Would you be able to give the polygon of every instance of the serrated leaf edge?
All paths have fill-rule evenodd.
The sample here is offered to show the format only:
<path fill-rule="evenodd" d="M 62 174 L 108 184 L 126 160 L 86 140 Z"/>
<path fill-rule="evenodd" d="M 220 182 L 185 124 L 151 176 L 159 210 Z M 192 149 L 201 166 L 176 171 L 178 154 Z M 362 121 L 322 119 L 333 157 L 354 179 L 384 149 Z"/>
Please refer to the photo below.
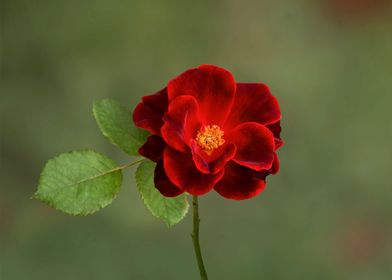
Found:
<path fill-rule="evenodd" d="M 92 211 L 88 211 L 84 213 L 77 213 L 65 211 L 56 207 L 52 202 L 39 195 L 38 191 L 38 187 L 36 192 L 34 193 L 32 197 L 44 203 L 54 209 L 68 215 L 75 216 L 87 216 L 97 212 L 111 204 L 116 198 L 122 186 L 123 176 L 121 166 L 118 166 L 115 171 L 110 170 L 109 173 L 98 176 L 92 176 L 95 178 L 109 174 L 113 172 L 119 171 L 120 177 L 120 184 L 119 191 L 115 193 L 112 199 L 103 205 L 99 205 L 96 209 Z M 61 153 L 56 156 L 49 159 L 45 164 L 40 174 L 38 182 L 39 187 L 41 184 L 42 179 L 43 181 L 42 174 L 49 163 L 62 155 L 83 152 L 92 152 L 100 155 L 109 159 L 112 163 L 116 165 L 115 161 L 103 154 L 92 149 L 77 149 L 79 150 L 74 150 L 67 152 Z M 83 180 L 77 183 L 78 184 L 87 180 Z"/>
<path fill-rule="evenodd" d="M 131 117 L 132 112 L 115 100 L 107 98 L 105 99 L 101 99 L 93 102 L 93 115 L 99 128 L 101 132 L 108 141 L 115 146 L 127 154 L 133 156 L 140 156 L 137 151 L 135 153 L 131 152 L 129 152 L 125 150 L 112 140 L 112 138 L 107 134 L 97 116 L 98 112 L 96 107 L 98 103 L 103 102 L 107 102 L 107 101 L 115 103 L 118 106 L 122 108 L 127 111 L 130 115 Z M 132 135 L 130 135 L 133 141 L 137 142 L 138 140 Z"/>
<path fill-rule="evenodd" d="M 140 176 L 138 171 L 141 164 L 147 161 L 148 160 L 143 160 L 139 165 L 137 169 L 135 174 L 136 184 L 138 191 L 139 194 L 143 202 L 143 203 L 152 215 L 157 218 L 163 220 L 167 227 L 170 228 L 171 228 L 177 224 L 182 220 L 184 219 L 184 218 L 187 214 L 189 210 L 189 203 L 186 196 L 184 194 L 184 201 L 186 205 L 186 208 L 183 214 L 178 220 L 177 222 L 171 223 L 167 222 L 162 216 L 158 215 L 155 214 L 152 209 L 146 202 L 144 197 L 141 191 L 140 192 L 139 182 L 138 184 Z M 165 203 L 164 202 L 165 208 L 167 208 L 167 204 Z M 153 177 L 153 173 L 149 176 Z"/>

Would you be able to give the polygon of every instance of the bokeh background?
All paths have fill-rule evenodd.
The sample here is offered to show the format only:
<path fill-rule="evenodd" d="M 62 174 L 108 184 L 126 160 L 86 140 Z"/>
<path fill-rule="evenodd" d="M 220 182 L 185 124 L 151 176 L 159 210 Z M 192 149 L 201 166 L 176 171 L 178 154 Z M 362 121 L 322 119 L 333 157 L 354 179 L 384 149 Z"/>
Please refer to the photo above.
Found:
<path fill-rule="evenodd" d="M 1 5 L 1 100 L 0 280 L 36 279 L 199 279 L 190 239 L 191 223 L 190 215 L 172 230 L 150 215 L 139 198 L 131 170 L 127 170 L 121 193 L 112 205 L 90 217 L 70 217 L 29 198 L 35 190 L 40 171 L 47 159 L 65 151 L 91 147 L 112 157 L 120 164 L 132 161 L 102 137 L 92 115 L 92 103 L 102 98 L 113 98 L 132 109 L 141 96 L 159 90 L 173 77 L 187 69 L 204 63 L 217 64 L 230 70 L 239 82 L 266 82 L 280 102 L 283 114 L 283 137 L 286 143 L 279 151 L 281 170 L 277 176 L 269 177 L 267 189 L 258 197 L 240 202 L 226 200 L 213 192 L 201 198 L 201 239 L 206 265 L 211 279 L 318 279 L 377 280 L 392 279 L 392 191 L 391 186 L 392 140 L 392 17 L 390 0 L 356 0 L 239 1 L 111 0 L 64 1 L 56 0 L 2 0 Z"/>

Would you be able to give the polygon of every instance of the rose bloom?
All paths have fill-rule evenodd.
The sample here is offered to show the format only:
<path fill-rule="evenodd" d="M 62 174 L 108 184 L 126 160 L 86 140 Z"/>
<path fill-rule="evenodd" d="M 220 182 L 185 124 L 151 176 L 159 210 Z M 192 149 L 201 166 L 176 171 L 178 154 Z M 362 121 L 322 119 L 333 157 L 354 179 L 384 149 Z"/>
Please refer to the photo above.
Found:
<path fill-rule="evenodd" d="M 194 195 L 204 195 L 213 189 L 226 198 L 238 200 L 250 198 L 262 192 L 266 185 L 266 176 L 279 172 L 279 163 L 276 151 L 283 143 L 280 137 L 280 126 L 281 114 L 278 102 L 266 85 L 259 83 L 236 83 L 231 73 L 224 69 L 213 65 L 202 65 L 197 68 L 188 70 L 170 81 L 166 87 L 152 95 L 144 96 L 134 111 L 133 118 L 136 125 L 152 133 L 139 151 L 141 155 L 157 163 L 154 176 L 155 187 L 165 196 L 173 197 L 185 192 Z"/>

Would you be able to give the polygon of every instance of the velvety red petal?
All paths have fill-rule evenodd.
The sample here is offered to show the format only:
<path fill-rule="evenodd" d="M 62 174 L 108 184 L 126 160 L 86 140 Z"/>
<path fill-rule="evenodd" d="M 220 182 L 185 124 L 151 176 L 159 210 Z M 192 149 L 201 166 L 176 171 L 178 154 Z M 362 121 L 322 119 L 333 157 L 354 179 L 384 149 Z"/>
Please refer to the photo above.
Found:
<path fill-rule="evenodd" d="M 153 134 L 160 135 L 161 133 L 161 128 L 163 124 L 163 116 L 167 111 L 168 105 L 168 101 L 167 88 L 165 88 L 155 94 L 142 97 L 142 102 L 138 104 L 133 113 L 133 119 L 136 126 L 147 130 Z"/>
<path fill-rule="evenodd" d="M 198 130 L 200 129 L 201 125 L 199 114 L 199 106 L 196 100 L 193 96 L 179 96 L 172 101 L 169 105 L 168 111 L 164 118 L 165 123 L 161 130 L 162 136 L 167 144 L 176 149 L 180 151 L 186 151 L 191 139 L 196 136 Z"/>
<path fill-rule="evenodd" d="M 195 97 L 199 103 L 202 120 L 205 125 L 222 125 L 227 116 L 232 105 L 236 87 L 235 81 L 231 73 L 224 69 L 213 65 L 202 65 L 197 68 L 191 69 L 187 71 L 170 81 L 168 85 L 168 95 L 170 101 L 179 96 L 186 95 L 190 95 Z"/>
<path fill-rule="evenodd" d="M 258 171 L 256 176 L 260 179 L 265 180 L 266 180 L 267 176 L 271 174 L 273 175 L 277 173 L 279 173 L 278 172 L 280 168 L 280 163 L 278 157 L 278 156 L 275 152 L 274 155 L 274 161 L 271 168 L 267 170 L 268 169 L 264 169 L 260 171 Z"/>
<path fill-rule="evenodd" d="M 191 146 L 193 159 L 197 168 L 203 173 L 210 174 L 215 174 L 219 172 L 224 167 L 227 162 L 233 158 L 236 152 L 236 146 L 231 143 L 223 145 L 217 149 L 210 155 L 204 152 L 197 144 L 193 139 L 191 142 Z"/>
<path fill-rule="evenodd" d="M 276 149 L 280 148 L 283 144 L 285 142 L 281 139 L 280 135 L 281 131 L 280 121 L 277 122 L 272 124 L 267 125 L 267 128 L 271 130 L 274 136 L 275 140 L 275 149 Z"/>
<path fill-rule="evenodd" d="M 230 161 L 226 166 L 224 170 L 224 175 L 220 181 L 215 185 L 214 189 L 221 195 L 226 198 L 237 200 L 241 200 L 250 198 L 257 195 L 263 191 L 266 185 L 265 181 L 257 176 L 257 172 L 253 170 L 235 163 L 236 162 Z"/>
<path fill-rule="evenodd" d="M 183 193 L 183 191 L 176 186 L 170 181 L 165 172 L 162 161 L 161 161 L 156 165 L 154 177 L 154 182 L 155 186 L 159 191 L 161 194 L 167 197 L 174 197 L 179 195 Z"/>
<path fill-rule="evenodd" d="M 239 125 L 230 132 L 227 141 L 235 144 L 237 148 L 237 152 L 233 160 L 239 164 L 258 171 L 271 168 L 274 158 L 274 152 L 275 148 L 274 143 L 274 138 L 272 132 L 265 126 L 258 123 L 248 122 Z"/>
<path fill-rule="evenodd" d="M 201 195 L 209 192 L 222 177 L 223 175 L 223 170 L 222 170 L 216 174 L 204 174 L 199 171 L 196 167 L 194 163 L 190 154 L 180 152 L 176 150 L 169 147 L 166 147 L 164 151 L 164 168 L 169 179 L 172 182 L 181 189 L 193 195 Z"/>
<path fill-rule="evenodd" d="M 266 125 L 280 120 L 281 116 L 280 108 L 277 100 L 270 92 L 267 86 L 263 84 L 249 83 L 238 83 L 233 105 L 225 124 L 225 130 L 232 128 L 243 122 L 255 122 Z"/>
<path fill-rule="evenodd" d="M 280 163 L 278 157 L 276 153 L 274 153 L 274 160 L 271 170 L 271 174 L 275 174 L 279 171 L 280 167 Z"/>
<path fill-rule="evenodd" d="M 139 154 L 155 162 L 157 162 L 161 160 L 163 156 L 163 152 L 165 147 L 166 147 L 166 144 L 162 138 L 163 137 L 155 136 L 157 135 L 153 135 L 148 137 L 146 142 L 139 150 Z"/>

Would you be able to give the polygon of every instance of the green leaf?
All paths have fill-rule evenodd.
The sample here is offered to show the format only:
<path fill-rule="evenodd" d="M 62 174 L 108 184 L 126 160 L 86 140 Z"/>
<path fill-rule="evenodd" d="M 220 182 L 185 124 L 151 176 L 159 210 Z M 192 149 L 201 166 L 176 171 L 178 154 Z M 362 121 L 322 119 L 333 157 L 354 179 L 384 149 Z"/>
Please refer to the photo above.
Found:
<path fill-rule="evenodd" d="M 104 99 L 94 103 L 93 108 L 93 113 L 100 129 L 104 136 L 113 144 L 117 146 L 125 152 L 130 155 L 138 156 L 138 149 L 145 143 L 146 139 L 150 134 L 146 131 L 135 127 L 131 117 L 131 112 L 114 100 Z"/>
<path fill-rule="evenodd" d="M 156 164 L 148 160 L 144 160 L 138 167 L 136 173 L 136 177 L 137 187 L 143 201 L 146 206 L 154 216 L 161 219 L 170 227 L 176 224 L 182 220 L 185 216 L 188 210 L 189 206 L 187 199 L 185 194 L 172 198 L 165 197 L 155 188 L 153 180 L 155 165 Z"/>
<path fill-rule="evenodd" d="M 79 150 L 61 154 L 47 162 L 41 174 L 37 190 L 34 197 L 56 209 L 72 215 L 86 215 L 91 214 L 111 203 L 116 196 L 120 189 L 122 181 L 122 167 L 117 167 L 114 161 L 99 153 L 89 150 Z"/>

